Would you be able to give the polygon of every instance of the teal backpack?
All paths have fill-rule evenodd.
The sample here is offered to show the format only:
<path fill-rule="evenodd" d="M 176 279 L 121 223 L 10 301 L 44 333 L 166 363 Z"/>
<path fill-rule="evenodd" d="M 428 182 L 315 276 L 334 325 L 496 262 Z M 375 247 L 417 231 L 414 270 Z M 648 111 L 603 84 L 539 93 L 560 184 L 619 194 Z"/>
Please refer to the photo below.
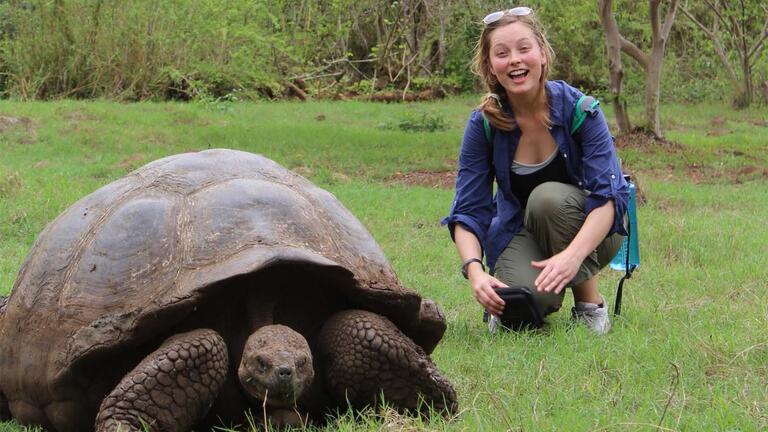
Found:
<path fill-rule="evenodd" d="M 576 103 L 576 110 L 571 125 L 570 131 L 571 135 L 575 134 L 582 125 L 588 114 L 594 114 L 599 102 L 594 97 L 582 95 Z M 486 138 L 490 144 L 493 138 L 492 129 L 486 117 L 483 114 L 483 124 Z"/>

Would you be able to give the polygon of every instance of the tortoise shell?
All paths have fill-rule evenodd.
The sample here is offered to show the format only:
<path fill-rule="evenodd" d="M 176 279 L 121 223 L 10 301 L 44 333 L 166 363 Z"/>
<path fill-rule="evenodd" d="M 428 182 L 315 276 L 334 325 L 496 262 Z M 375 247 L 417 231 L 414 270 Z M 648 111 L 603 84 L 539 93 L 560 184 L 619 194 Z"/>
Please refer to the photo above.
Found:
<path fill-rule="evenodd" d="M 83 366 L 117 359 L 179 324 L 204 302 L 227 304 L 228 280 L 279 265 L 308 270 L 333 282 L 355 306 L 385 315 L 408 335 L 419 314 L 421 296 L 401 284 L 387 259 L 366 229 L 334 196 L 265 157 L 241 151 L 216 149 L 177 155 L 154 161 L 76 202 L 46 227 L 37 239 L 18 276 L 0 322 L 0 388 L 11 401 L 41 409 L 60 401 L 73 401 L 73 392 L 85 394 L 98 377 L 83 373 Z"/>

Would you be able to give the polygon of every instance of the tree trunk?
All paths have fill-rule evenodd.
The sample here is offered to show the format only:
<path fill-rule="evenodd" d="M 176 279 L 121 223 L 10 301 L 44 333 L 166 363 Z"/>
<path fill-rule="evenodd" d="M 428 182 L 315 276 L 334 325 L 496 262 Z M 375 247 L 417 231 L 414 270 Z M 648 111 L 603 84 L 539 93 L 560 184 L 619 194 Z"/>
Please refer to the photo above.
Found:
<path fill-rule="evenodd" d="M 446 47 L 446 32 L 445 32 L 447 17 L 445 0 L 438 0 L 439 16 L 439 26 L 437 71 L 441 74 L 444 73 L 447 48 Z"/>
<path fill-rule="evenodd" d="M 765 103 L 768 104 L 768 80 L 764 81 L 763 81 L 761 85 L 761 92 Z"/>
<path fill-rule="evenodd" d="M 743 99 L 736 101 L 737 108 L 746 108 L 751 104 L 753 91 L 752 74 L 751 66 L 748 58 L 745 54 L 741 60 L 743 83 Z M 742 46 L 743 51 L 746 55 L 746 47 Z"/>
<path fill-rule="evenodd" d="M 655 137 L 659 138 L 663 137 L 661 129 L 659 111 L 660 93 L 661 75 L 664 51 L 663 45 L 660 47 L 654 46 L 648 68 L 646 72 L 644 106 L 644 110 L 645 122 L 649 131 L 651 131 Z"/>
<path fill-rule="evenodd" d="M 646 125 L 656 138 L 663 138 L 661 128 L 659 111 L 661 76 L 666 44 L 677 11 L 677 0 L 671 0 L 665 17 L 662 24 L 659 14 L 659 7 L 662 0 L 649 0 L 649 7 L 652 30 L 652 46 L 650 58 L 647 64 L 646 72 L 644 110 Z"/>
<path fill-rule="evenodd" d="M 612 12 L 612 0 L 599 0 L 599 9 L 601 22 L 605 36 L 608 58 L 610 90 L 617 123 L 620 133 L 628 133 L 631 129 L 631 125 L 625 102 L 622 97 L 623 73 L 624 75 L 621 54 L 621 38 L 615 18 Z"/>

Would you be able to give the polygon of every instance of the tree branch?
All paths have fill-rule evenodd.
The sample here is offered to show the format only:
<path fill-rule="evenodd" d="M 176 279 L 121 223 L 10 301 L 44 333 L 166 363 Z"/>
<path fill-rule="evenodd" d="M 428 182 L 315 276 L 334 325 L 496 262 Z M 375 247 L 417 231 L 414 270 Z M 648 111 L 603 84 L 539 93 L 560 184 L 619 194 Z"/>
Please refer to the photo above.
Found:
<path fill-rule="evenodd" d="M 681 7 L 681 11 L 695 24 L 711 38 L 715 37 L 714 36 L 714 33 L 691 14 L 685 7 Z"/>
<path fill-rule="evenodd" d="M 725 22 L 726 20 L 722 15 L 720 11 L 720 6 L 718 2 L 718 4 L 714 4 L 709 0 L 705 0 L 705 1 L 710 8 L 716 15 L 721 22 Z"/>
<path fill-rule="evenodd" d="M 757 41 L 746 57 L 749 59 L 756 55 L 762 48 L 763 44 L 768 37 L 768 18 L 767 18 L 763 28 L 762 35 L 759 41 Z"/>
<path fill-rule="evenodd" d="M 666 41 L 673 25 L 676 16 L 677 6 L 678 0 L 672 0 L 666 15 L 665 20 L 662 31 L 662 38 Z"/>
<path fill-rule="evenodd" d="M 650 17 L 652 32 L 652 40 L 658 40 L 660 35 L 659 22 L 659 6 L 660 0 L 649 0 L 649 7 Z"/>
<path fill-rule="evenodd" d="M 621 51 L 627 54 L 639 63 L 643 68 L 647 70 L 649 61 L 647 55 L 643 51 L 630 41 L 626 40 L 623 36 L 619 36 L 621 45 Z"/>
<path fill-rule="evenodd" d="M 739 81 L 738 75 L 733 67 L 726 54 L 726 52 L 718 36 L 718 28 L 719 16 L 717 13 L 713 20 L 713 28 L 710 30 L 694 17 L 685 7 L 681 7 L 682 13 L 699 26 L 699 28 L 707 34 L 713 43 L 713 47 L 725 68 L 730 79 L 732 80 L 734 87 L 736 87 Z"/>
<path fill-rule="evenodd" d="M 726 21 L 730 23 L 730 28 L 731 32 L 735 35 L 735 38 L 741 40 L 742 38 L 742 30 L 740 25 L 736 22 L 736 18 L 732 16 L 728 16 Z"/>

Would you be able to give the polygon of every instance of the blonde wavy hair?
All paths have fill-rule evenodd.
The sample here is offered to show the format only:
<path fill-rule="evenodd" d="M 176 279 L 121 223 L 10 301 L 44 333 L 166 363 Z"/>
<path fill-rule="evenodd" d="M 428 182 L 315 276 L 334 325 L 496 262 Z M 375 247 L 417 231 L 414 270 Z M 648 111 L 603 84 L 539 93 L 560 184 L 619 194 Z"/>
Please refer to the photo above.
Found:
<path fill-rule="evenodd" d="M 546 60 L 543 66 L 539 84 L 539 92 L 536 105 L 534 109 L 543 124 L 550 126 L 549 109 L 545 84 L 548 78 L 555 55 L 553 50 L 546 37 L 543 28 L 533 12 L 527 15 L 521 16 L 510 14 L 505 14 L 497 21 L 485 26 L 475 47 L 472 70 L 483 82 L 488 92 L 477 108 L 485 115 L 492 127 L 506 131 L 513 131 L 517 126 L 513 117 L 504 112 L 502 107 L 508 104 L 505 90 L 491 72 L 490 62 L 491 34 L 494 30 L 515 22 L 520 22 L 530 28 Z"/>

